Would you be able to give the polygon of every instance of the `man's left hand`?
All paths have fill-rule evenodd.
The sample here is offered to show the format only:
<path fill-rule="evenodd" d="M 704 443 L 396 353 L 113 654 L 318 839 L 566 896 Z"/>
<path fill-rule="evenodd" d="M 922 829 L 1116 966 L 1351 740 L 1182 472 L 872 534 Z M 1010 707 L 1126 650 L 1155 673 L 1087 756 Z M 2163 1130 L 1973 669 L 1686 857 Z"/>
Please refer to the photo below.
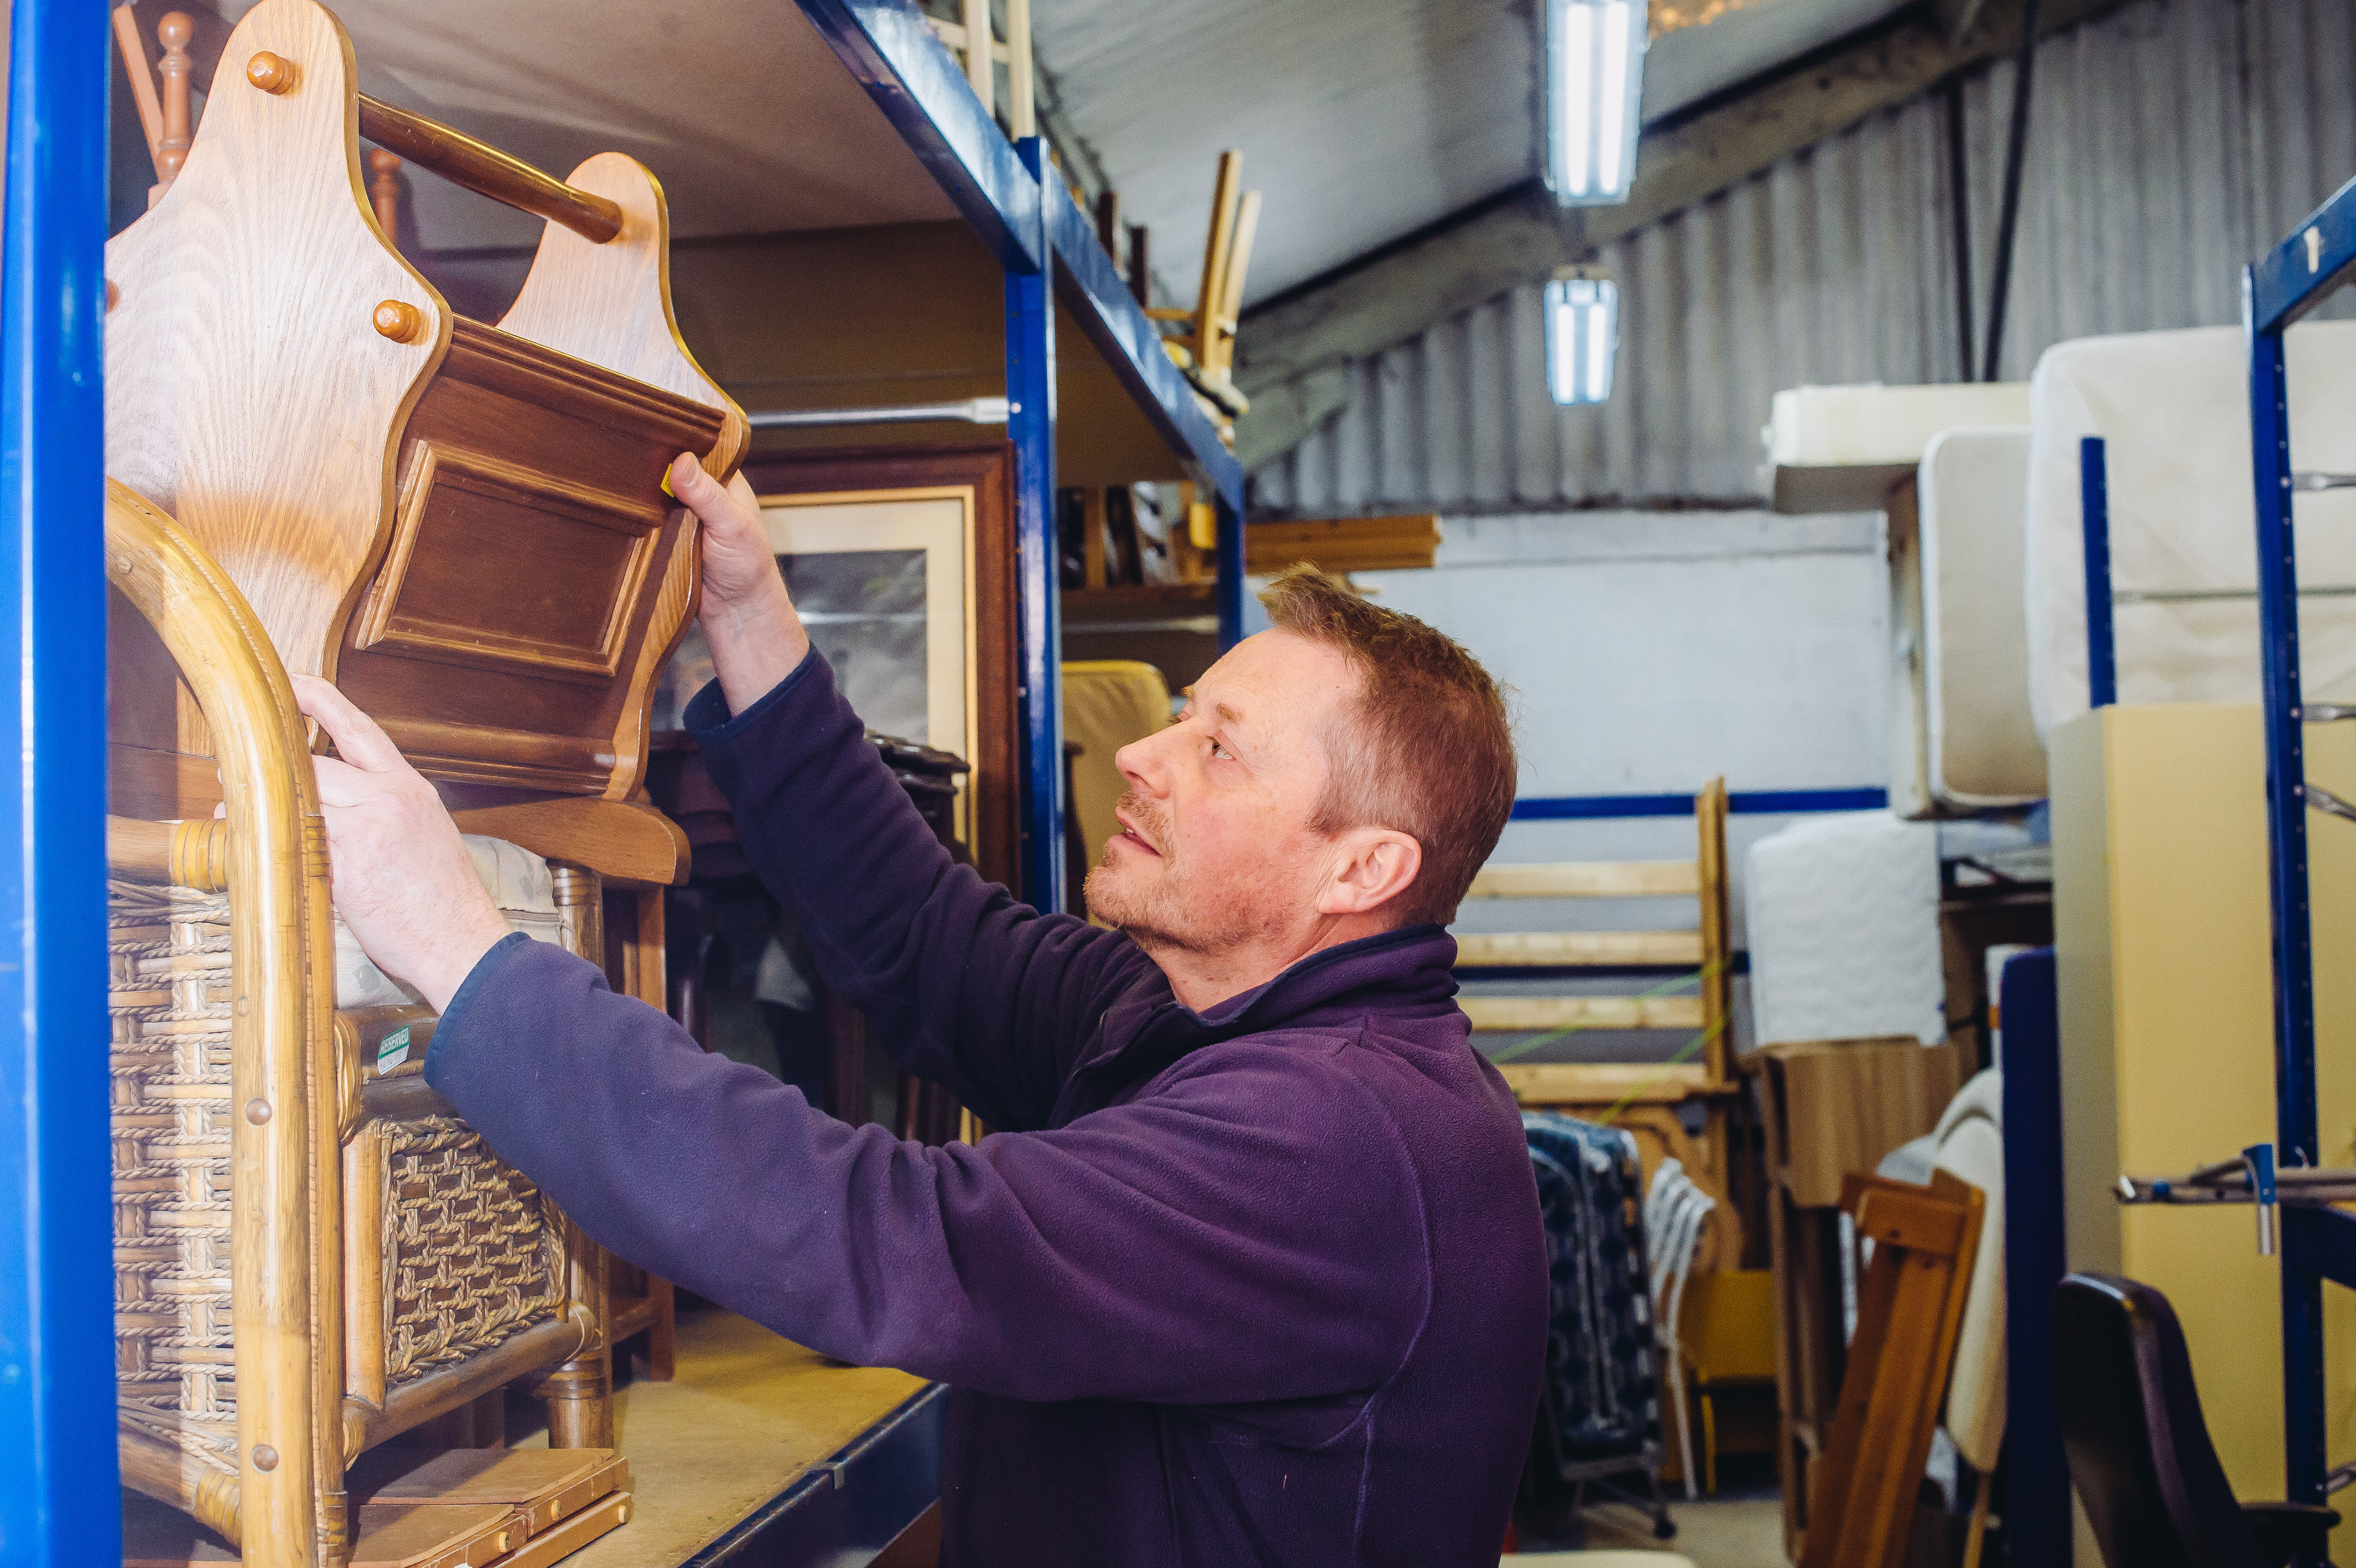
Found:
<path fill-rule="evenodd" d="M 417 990 L 441 1013 L 487 950 L 509 933 L 509 926 L 487 893 L 457 829 L 432 786 L 408 764 L 378 725 L 325 680 L 300 674 L 292 677 L 298 706 L 327 732 L 341 757 L 314 758 L 328 839 L 336 908 L 375 963 Z"/>

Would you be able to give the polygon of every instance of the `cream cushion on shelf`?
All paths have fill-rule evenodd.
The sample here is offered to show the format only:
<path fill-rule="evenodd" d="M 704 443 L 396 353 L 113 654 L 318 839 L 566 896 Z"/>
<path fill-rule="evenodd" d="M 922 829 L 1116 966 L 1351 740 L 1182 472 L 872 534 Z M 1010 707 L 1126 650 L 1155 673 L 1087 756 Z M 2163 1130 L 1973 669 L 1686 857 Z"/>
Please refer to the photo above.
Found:
<path fill-rule="evenodd" d="M 546 859 L 507 841 L 478 835 L 462 835 L 481 881 L 513 931 L 519 930 L 534 940 L 562 946 L 560 921 Z M 338 1008 L 422 1004 L 422 996 L 373 963 L 338 914 L 334 919 L 336 1004 Z"/>

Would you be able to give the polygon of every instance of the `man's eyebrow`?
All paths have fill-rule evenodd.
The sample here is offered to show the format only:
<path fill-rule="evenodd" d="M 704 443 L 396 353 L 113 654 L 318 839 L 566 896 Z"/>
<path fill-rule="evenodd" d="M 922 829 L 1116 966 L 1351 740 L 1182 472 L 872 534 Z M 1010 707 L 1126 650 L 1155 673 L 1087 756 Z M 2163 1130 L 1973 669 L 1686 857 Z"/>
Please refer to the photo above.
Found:
<path fill-rule="evenodd" d="M 1215 704 L 1215 711 L 1224 722 L 1232 725 L 1240 725 L 1243 721 L 1243 716 L 1237 709 L 1226 703 L 1221 703 Z"/>

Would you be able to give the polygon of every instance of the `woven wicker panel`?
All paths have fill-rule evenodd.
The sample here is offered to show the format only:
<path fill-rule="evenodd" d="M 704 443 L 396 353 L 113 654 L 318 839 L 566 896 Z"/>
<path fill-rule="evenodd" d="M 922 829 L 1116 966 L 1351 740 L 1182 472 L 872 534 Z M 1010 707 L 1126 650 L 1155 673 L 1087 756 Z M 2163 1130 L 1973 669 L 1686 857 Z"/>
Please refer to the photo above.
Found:
<path fill-rule="evenodd" d="M 236 1428 L 230 1306 L 230 935 L 227 897 L 187 890 L 110 882 L 111 1058 L 119 1408 L 122 1423 L 234 1476 L 236 1472 Z"/>
<path fill-rule="evenodd" d="M 452 1118 L 428 1118 L 383 1124 L 387 1165 L 382 1187 L 387 1383 L 398 1383 L 489 1349 L 534 1325 L 561 1319 L 566 1310 L 561 1231 L 534 1185 L 495 1155 L 476 1132 Z"/>

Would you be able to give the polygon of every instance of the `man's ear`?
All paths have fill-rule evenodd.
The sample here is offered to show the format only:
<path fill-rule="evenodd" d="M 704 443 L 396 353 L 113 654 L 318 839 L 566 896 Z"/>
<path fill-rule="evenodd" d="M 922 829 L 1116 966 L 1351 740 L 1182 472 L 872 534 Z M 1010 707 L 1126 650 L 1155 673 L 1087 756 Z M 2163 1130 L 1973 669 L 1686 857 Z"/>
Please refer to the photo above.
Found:
<path fill-rule="evenodd" d="M 1420 869 L 1420 845 L 1411 835 L 1389 829 L 1360 829 L 1342 835 L 1336 846 L 1338 852 L 1332 874 L 1319 894 L 1316 908 L 1319 914 L 1342 915 L 1370 913 L 1393 900 L 1413 883 Z"/>

